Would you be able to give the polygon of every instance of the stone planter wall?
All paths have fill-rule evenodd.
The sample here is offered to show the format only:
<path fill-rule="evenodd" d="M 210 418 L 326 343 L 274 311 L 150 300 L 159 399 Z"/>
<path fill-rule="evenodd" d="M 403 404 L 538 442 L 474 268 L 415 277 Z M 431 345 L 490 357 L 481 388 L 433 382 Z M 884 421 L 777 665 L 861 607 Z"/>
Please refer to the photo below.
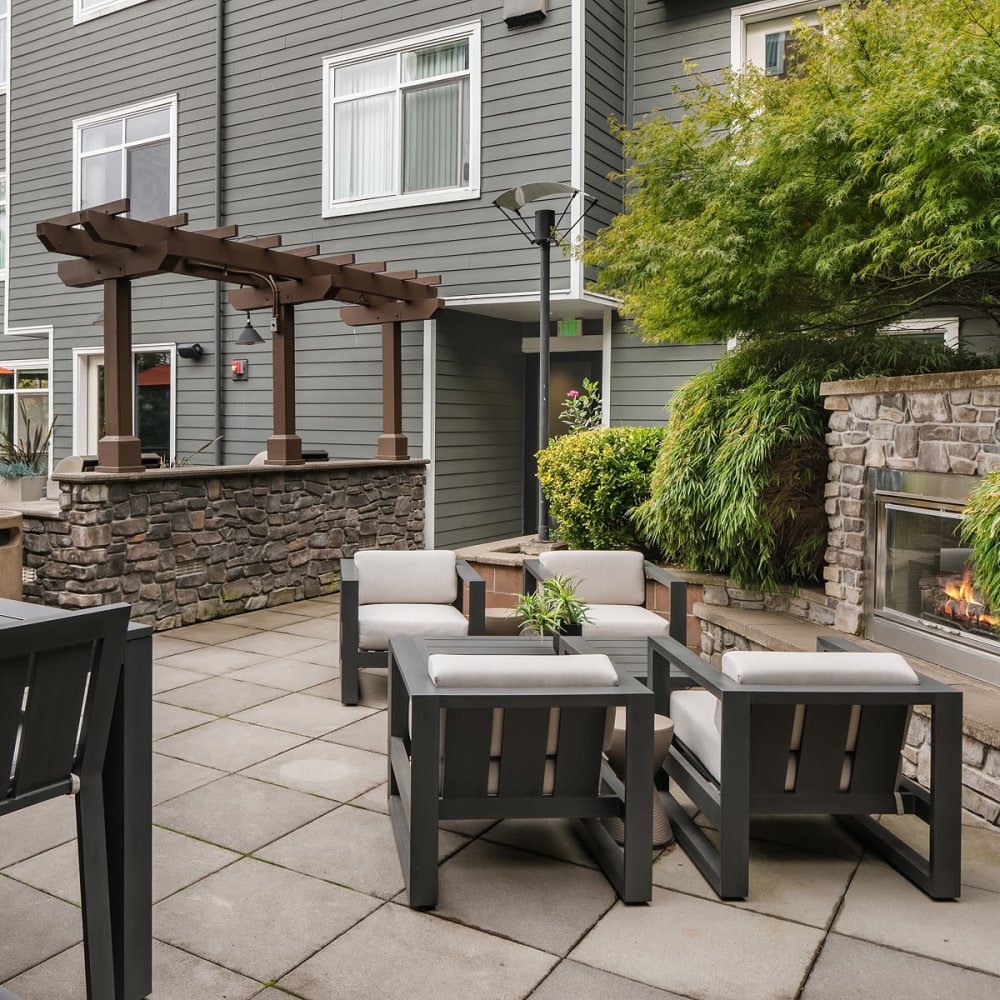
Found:
<path fill-rule="evenodd" d="M 60 478 L 60 517 L 24 515 L 25 598 L 60 607 L 80 609 L 124 600 L 133 606 L 132 619 L 164 629 L 312 597 L 339 590 L 339 559 L 363 548 L 421 548 L 423 544 L 425 462 L 312 463 L 292 469 L 272 467 L 210 467 L 157 470 L 131 475 L 80 474 Z"/>
<path fill-rule="evenodd" d="M 863 628 L 865 515 L 864 487 L 868 468 L 880 468 L 981 476 L 1000 467 L 1000 370 L 832 382 L 820 386 L 829 415 L 828 444 L 831 458 L 826 489 L 826 511 L 830 520 L 825 572 L 826 592 L 836 603 L 833 624 L 840 630 L 855 635 Z"/>

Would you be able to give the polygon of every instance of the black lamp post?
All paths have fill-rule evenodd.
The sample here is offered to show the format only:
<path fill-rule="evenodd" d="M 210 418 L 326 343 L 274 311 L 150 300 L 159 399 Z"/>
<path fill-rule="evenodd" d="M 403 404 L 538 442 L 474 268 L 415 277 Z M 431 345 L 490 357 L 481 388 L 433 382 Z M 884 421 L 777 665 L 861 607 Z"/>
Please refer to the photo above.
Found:
<path fill-rule="evenodd" d="M 559 241 L 559 227 L 570 213 L 575 197 L 579 194 L 583 201 L 582 209 L 575 220 L 571 219 L 565 230 L 566 236 L 580 223 L 597 202 L 595 198 L 568 185 L 552 182 L 539 182 L 522 185 L 507 191 L 496 198 L 493 203 L 540 252 L 539 335 L 538 442 L 539 450 L 546 445 L 548 434 L 550 354 L 550 250 L 552 243 Z M 564 203 L 558 218 L 554 209 L 536 209 L 533 229 L 520 213 L 529 203 L 560 198 Z M 538 541 L 549 541 L 549 526 L 548 503 L 539 483 L 538 492 Z"/>

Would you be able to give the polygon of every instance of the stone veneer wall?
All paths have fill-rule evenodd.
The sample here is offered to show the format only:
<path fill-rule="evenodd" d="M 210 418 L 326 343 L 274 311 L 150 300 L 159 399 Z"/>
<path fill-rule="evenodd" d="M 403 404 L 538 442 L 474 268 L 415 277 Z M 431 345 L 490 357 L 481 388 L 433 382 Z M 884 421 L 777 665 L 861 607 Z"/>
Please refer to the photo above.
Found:
<path fill-rule="evenodd" d="M 363 548 L 419 548 L 423 547 L 425 461 L 311 463 L 302 467 L 196 467 L 114 475 L 88 473 L 60 478 L 60 516 L 24 515 L 25 598 L 64 608 L 80 608 L 125 601 L 133 606 L 132 619 L 164 629 L 312 597 L 339 590 L 339 559 Z"/>
<path fill-rule="evenodd" d="M 867 469 L 880 468 L 981 476 L 1000 467 L 1000 370 L 832 382 L 821 385 L 825 408 L 830 411 L 827 441 L 831 458 L 826 489 L 829 535 L 824 574 L 827 594 L 836 601 L 833 625 L 841 631 L 857 635 L 863 627 L 865 518 L 864 493 Z"/>

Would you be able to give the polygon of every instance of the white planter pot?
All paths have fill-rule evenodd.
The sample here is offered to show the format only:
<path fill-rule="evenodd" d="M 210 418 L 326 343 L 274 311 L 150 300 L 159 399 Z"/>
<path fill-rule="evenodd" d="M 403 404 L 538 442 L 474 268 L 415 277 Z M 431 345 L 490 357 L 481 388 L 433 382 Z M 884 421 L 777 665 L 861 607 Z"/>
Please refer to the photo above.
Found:
<path fill-rule="evenodd" d="M 0 479 L 0 503 L 22 502 L 42 499 L 45 495 L 47 481 L 47 477 L 43 475 L 8 479 Z"/>

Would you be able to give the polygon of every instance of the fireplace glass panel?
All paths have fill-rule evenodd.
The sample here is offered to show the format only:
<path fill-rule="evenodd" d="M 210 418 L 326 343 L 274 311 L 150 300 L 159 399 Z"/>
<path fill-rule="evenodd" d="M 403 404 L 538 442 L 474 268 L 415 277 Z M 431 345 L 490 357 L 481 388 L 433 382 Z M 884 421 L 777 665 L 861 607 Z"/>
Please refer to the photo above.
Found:
<path fill-rule="evenodd" d="M 968 561 L 970 550 L 963 546 L 959 535 L 960 513 L 895 503 L 884 503 L 883 557 L 880 561 L 884 569 L 881 606 L 882 611 L 920 621 L 926 625 L 954 629 L 972 636 L 995 640 L 1000 638 L 999 619 L 992 616 L 973 592 Z"/>

